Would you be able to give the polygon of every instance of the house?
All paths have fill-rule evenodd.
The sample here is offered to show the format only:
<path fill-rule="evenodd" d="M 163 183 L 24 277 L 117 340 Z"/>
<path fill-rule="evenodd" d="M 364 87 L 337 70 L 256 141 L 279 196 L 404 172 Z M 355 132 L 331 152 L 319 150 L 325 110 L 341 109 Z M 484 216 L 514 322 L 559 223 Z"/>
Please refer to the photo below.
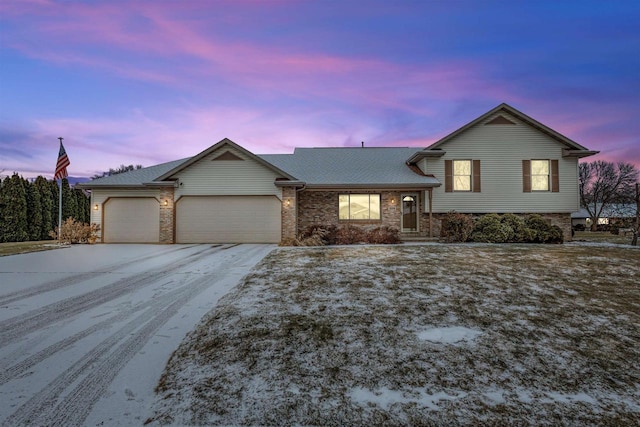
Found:
<path fill-rule="evenodd" d="M 600 216 L 597 221 L 598 226 L 616 225 L 620 227 L 626 227 L 630 226 L 635 222 L 637 205 L 629 203 L 616 203 L 610 204 L 602 208 L 600 202 L 595 207 L 600 214 Z M 580 226 L 588 229 L 592 226 L 592 221 L 587 209 L 581 208 L 580 210 L 572 213 L 571 215 L 573 227 Z"/>
<path fill-rule="evenodd" d="M 568 240 L 571 235 L 571 213 L 579 209 L 578 184 L 578 159 L 598 153 L 582 146 L 506 104 L 502 104 L 424 149 L 387 147 L 321 148 L 296 148 L 293 154 L 256 155 L 226 138 L 193 157 L 94 180 L 81 186 L 91 190 L 92 222 L 102 225 L 102 242 L 196 243 L 233 242 L 276 242 L 293 237 L 312 224 L 335 225 L 351 224 L 366 228 L 387 225 L 399 228 L 402 238 L 438 236 L 442 217 L 451 210 L 473 214 L 495 213 L 540 214 L 562 228 Z"/>

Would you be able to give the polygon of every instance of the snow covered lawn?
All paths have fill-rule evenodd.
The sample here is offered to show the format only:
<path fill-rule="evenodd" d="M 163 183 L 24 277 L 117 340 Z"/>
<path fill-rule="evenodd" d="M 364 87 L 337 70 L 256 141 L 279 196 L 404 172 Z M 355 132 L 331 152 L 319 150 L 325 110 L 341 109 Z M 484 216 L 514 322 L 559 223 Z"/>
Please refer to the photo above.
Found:
<path fill-rule="evenodd" d="M 627 247 L 577 244 L 553 245 L 423 245 L 283 248 L 269 254 L 238 288 L 224 298 L 174 353 L 158 385 L 158 394 L 150 424 L 295 425 L 450 425 L 486 423 L 502 425 L 552 424 L 557 425 L 637 425 L 640 418 L 640 250 Z"/>

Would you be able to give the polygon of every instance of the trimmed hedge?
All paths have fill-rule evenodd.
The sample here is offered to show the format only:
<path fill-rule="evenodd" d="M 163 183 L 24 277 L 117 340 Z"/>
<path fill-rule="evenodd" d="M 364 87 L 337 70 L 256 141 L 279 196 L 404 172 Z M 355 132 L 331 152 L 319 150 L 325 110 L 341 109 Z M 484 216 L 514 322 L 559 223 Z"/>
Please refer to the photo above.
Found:
<path fill-rule="evenodd" d="M 447 242 L 464 242 L 468 241 L 492 243 L 563 243 L 563 233 L 560 227 L 552 225 L 541 216 L 536 214 L 530 215 L 525 218 L 512 214 L 499 215 L 494 213 L 481 216 L 474 221 L 467 215 L 454 212 L 449 212 L 443 220 L 441 232 L 441 240 Z"/>

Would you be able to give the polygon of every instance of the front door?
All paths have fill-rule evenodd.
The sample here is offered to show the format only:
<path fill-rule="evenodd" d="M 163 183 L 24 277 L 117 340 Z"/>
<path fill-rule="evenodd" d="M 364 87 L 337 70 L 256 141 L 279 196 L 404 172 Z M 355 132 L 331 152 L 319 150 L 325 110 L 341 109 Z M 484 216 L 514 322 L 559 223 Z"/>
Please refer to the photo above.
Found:
<path fill-rule="evenodd" d="M 410 193 L 401 195 L 402 205 L 401 228 L 402 232 L 418 232 L 418 194 L 414 193 Z"/>

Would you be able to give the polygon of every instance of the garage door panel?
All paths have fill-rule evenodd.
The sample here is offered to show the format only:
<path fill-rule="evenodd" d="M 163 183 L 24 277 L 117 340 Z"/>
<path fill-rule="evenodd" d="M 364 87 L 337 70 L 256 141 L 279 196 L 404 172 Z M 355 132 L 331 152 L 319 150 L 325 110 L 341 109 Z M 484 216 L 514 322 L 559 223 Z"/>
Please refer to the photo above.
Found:
<path fill-rule="evenodd" d="M 178 243 L 276 243 L 280 241 L 281 233 L 281 202 L 276 196 L 216 196 L 204 197 L 184 196 L 176 204 L 176 239 Z"/>
<path fill-rule="evenodd" d="M 159 243 L 159 231 L 160 209 L 159 203 L 157 199 L 149 197 L 150 198 L 112 198 L 107 201 L 104 206 L 104 220 L 103 224 L 104 232 L 104 241 L 108 243 Z"/>

